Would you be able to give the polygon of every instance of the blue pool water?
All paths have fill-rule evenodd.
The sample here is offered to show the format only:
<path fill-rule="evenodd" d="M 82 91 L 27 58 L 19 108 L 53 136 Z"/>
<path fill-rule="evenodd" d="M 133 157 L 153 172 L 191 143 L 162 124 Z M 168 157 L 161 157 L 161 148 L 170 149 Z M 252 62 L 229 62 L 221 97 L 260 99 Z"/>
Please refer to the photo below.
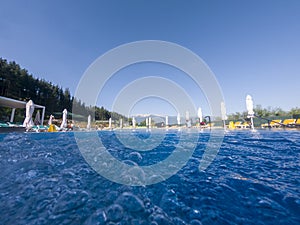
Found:
<path fill-rule="evenodd" d="M 218 154 L 211 165 L 204 172 L 199 170 L 199 161 L 202 156 L 209 137 L 209 132 L 199 133 L 199 142 L 192 157 L 178 173 L 165 181 L 147 186 L 128 186 L 115 183 L 104 178 L 93 170 L 84 159 L 79 150 L 74 137 L 74 133 L 44 133 L 12 134 L 0 135 L 0 224 L 7 224 L 153 224 L 189 224 L 193 225 L 200 224 L 300 224 L 300 131 L 262 131 L 254 132 L 246 131 L 244 132 L 229 132 L 225 134 L 224 141 Z M 178 131 L 168 131 L 166 137 L 156 151 L 142 152 L 133 152 L 123 146 L 112 132 L 104 131 L 98 134 L 103 143 L 113 156 L 119 160 L 130 160 L 142 165 L 154 164 L 170 155 L 178 141 Z M 143 132 L 133 134 L 142 139 L 148 139 L 149 133 Z M 133 135 L 129 130 L 127 135 Z"/>

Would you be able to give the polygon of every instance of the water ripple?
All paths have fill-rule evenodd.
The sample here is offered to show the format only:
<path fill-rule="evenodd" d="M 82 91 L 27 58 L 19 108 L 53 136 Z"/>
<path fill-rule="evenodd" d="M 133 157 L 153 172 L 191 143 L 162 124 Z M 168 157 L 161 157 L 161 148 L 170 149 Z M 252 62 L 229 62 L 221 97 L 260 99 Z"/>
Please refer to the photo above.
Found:
<path fill-rule="evenodd" d="M 132 187 L 117 184 L 105 179 L 94 171 L 85 161 L 79 151 L 72 133 L 18 134 L 0 135 L 0 208 L 1 212 L 0 217 L 1 224 L 136 224 L 170 224 L 181 225 L 188 224 L 192 225 L 203 224 L 300 224 L 300 133 L 296 131 L 285 131 L 234 132 L 228 131 L 225 136 L 223 144 L 214 162 L 203 172 L 198 170 L 200 159 L 205 149 L 209 136 L 209 132 L 199 133 L 199 141 L 192 157 L 186 165 L 175 175 L 163 182 L 145 187 Z M 167 131 L 163 141 L 154 151 L 142 152 L 133 151 L 124 147 L 111 132 L 100 132 L 99 136 L 114 157 L 131 165 L 150 165 L 162 160 L 172 153 L 178 141 L 179 132 Z M 149 138 L 149 133 L 139 132 L 134 133 L 138 137 L 144 139 Z M 158 179 L 153 177 L 146 179 Z"/>

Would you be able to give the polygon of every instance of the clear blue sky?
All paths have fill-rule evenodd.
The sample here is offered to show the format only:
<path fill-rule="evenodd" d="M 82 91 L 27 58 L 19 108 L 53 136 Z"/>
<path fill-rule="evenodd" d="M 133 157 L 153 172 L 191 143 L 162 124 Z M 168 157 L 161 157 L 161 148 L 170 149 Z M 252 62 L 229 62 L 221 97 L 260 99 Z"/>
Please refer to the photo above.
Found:
<path fill-rule="evenodd" d="M 193 1 L 159 0 L 145 1 L 141 0 L 131 1 L 46 1 L 22 1 L 8 0 L 1 1 L 0 14 L 0 57 L 15 61 L 25 68 L 36 77 L 42 78 L 64 87 L 69 87 L 73 95 L 80 78 L 86 69 L 95 59 L 109 50 L 125 43 L 142 40 L 162 40 L 176 43 L 189 49 L 201 57 L 208 65 L 214 73 L 223 91 L 226 103 L 227 112 L 245 111 L 245 98 L 247 94 L 252 94 L 255 103 L 264 106 L 280 107 L 286 110 L 300 106 L 300 1 L 296 0 L 229 1 Z M 202 97 L 184 77 L 178 79 L 196 103 L 205 108 Z M 122 84 L 127 83 L 120 80 L 115 80 L 119 85 L 110 85 L 106 91 L 112 95 L 120 90 Z M 101 101 L 106 108 L 110 108 L 111 98 L 107 97 Z M 145 107 L 145 112 L 162 113 L 157 110 Z M 137 73 L 131 76 L 137 78 Z M 161 73 L 159 69 L 155 73 Z"/>

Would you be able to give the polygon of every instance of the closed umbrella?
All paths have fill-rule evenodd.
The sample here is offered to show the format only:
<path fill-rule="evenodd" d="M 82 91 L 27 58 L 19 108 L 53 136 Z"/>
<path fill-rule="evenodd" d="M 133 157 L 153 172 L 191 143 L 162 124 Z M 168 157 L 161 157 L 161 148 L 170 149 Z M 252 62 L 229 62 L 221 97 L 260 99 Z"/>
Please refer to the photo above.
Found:
<path fill-rule="evenodd" d="M 253 106 L 253 101 L 251 96 L 249 95 L 247 95 L 246 98 L 246 107 L 248 112 L 248 116 L 252 116 L 254 115 Z"/>
<path fill-rule="evenodd" d="M 223 102 L 221 102 L 221 115 L 223 122 L 224 129 L 226 129 L 226 122 L 225 122 L 227 119 L 226 110 L 225 103 Z"/>
<path fill-rule="evenodd" d="M 186 111 L 186 121 L 188 122 L 190 118 L 189 111 Z"/>
<path fill-rule="evenodd" d="M 91 129 L 91 115 L 88 116 L 87 129 Z"/>
<path fill-rule="evenodd" d="M 34 126 L 33 119 L 32 121 L 32 117 L 34 110 L 34 104 L 32 100 L 29 100 L 26 104 L 26 114 L 25 119 L 23 123 L 23 126 L 27 128 L 30 128 Z"/>
<path fill-rule="evenodd" d="M 41 125 L 40 111 L 38 110 L 35 117 L 34 124 L 37 125 Z"/>
<path fill-rule="evenodd" d="M 221 113 L 222 119 L 223 121 L 227 120 L 226 110 L 225 103 L 223 102 L 221 102 Z"/>
<path fill-rule="evenodd" d="M 186 125 L 189 129 L 191 126 L 191 124 L 189 111 L 186 111 Z"/>
<path fill-rule="evenodd" d="M 48 125 L 52 125 L 52 121 L 54 117 L 53 115 L 50 115 L 48 123 Z"/>
<path fill-rule="evenodd" d="M 198 115 L 199 121 L 200 123 L 204 120 L 202 120 L 203 115 L 202 114 L 202 110 L 199 106 L 198 111 Z"/>
<path fill-rule="evenodd" d="M 254 115 L 253 106 L 253 101 L 251 96 L 249 95 L 247 95 L 246 98 L 246 107 L 248 112 L 248 116 L 251 120 L 251 127 L 253 131 L 254 129 L 253 119 Z"/>
<path fill-rule="evenodd" d="M 177 123 L 179 127 L 181 123 L 180 114 L 179 112 L 177 115 Z"/>
<path fill-rule="evenodd" d="M 149 128 L 151 128 L 152 124 L 152 118 L 150 117 L 148 118 Z"/>
<path fill-rule="evenodd" d="M 109 118 L 109 127 L 111 130 L 112 126 L 112 118 Z"/>
<path fill-rule="evenodd" d="M 149 125 L 148 121 L 148 118 L 146 117 L 145 121 L 146 123 L 146 124 L 147 129 Z"/>
<path fill-rule="evenodd" d="M 68 127 L 67 126 L 67 109 L 64 109 L 63 112 L 62 122 L 60 128 L 61 129 Z"/>
<path fill-rule="evenodd" d="M 123 128 L 123 119 L 121 117 L 119 121 L 120 125 L 120 128 Z"/>

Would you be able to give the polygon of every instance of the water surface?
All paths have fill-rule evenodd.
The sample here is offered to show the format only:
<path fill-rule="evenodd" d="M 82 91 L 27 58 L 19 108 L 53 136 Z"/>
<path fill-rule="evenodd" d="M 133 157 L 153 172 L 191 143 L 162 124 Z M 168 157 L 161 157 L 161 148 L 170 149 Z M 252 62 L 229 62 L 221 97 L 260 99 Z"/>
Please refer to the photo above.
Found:
<path fill-rule="evenodd" d="M 143 187 L 132 187 L 111 182 L 95 172 L 85 161 L 78 148 L 73 133 L 46 133 L 6 134 L 0 136 L 0 175 L 1 179 L 0 188 L 0 220 L 2 224 L 154 224 L 296 224 L 300 224 L 300 164 L 299 160 L 300 148 L 300 131 L 259 131 L 254 133 L 246 131 L 244 132 L 230 132 L 226 133 L 221 149 L 212 164 L 203 172 L 198 171 L 199 161 L 202 156 L 209 137 L 209 132 L 199 132 L 199 142 L 193 155 L 186 165 L 175 175 L 163 182 Z M 99 132 L 99 136 L 111 155 L 120 160 L 133 162 L 139 165 L 149 165 L 154 164 L 170 155 L 178 142 L 178 131 L 168 131 L 162 143 L 155 151 L 143 152 L 133 151 L 125 147 L 119 142 L 114 133 L 109 131 Z M 149 134 L 145 132 L 135 133 L 140 138 L 148 138 Z M 132 131 L 128 131 L 128 135 L 132 135 Z"/>

